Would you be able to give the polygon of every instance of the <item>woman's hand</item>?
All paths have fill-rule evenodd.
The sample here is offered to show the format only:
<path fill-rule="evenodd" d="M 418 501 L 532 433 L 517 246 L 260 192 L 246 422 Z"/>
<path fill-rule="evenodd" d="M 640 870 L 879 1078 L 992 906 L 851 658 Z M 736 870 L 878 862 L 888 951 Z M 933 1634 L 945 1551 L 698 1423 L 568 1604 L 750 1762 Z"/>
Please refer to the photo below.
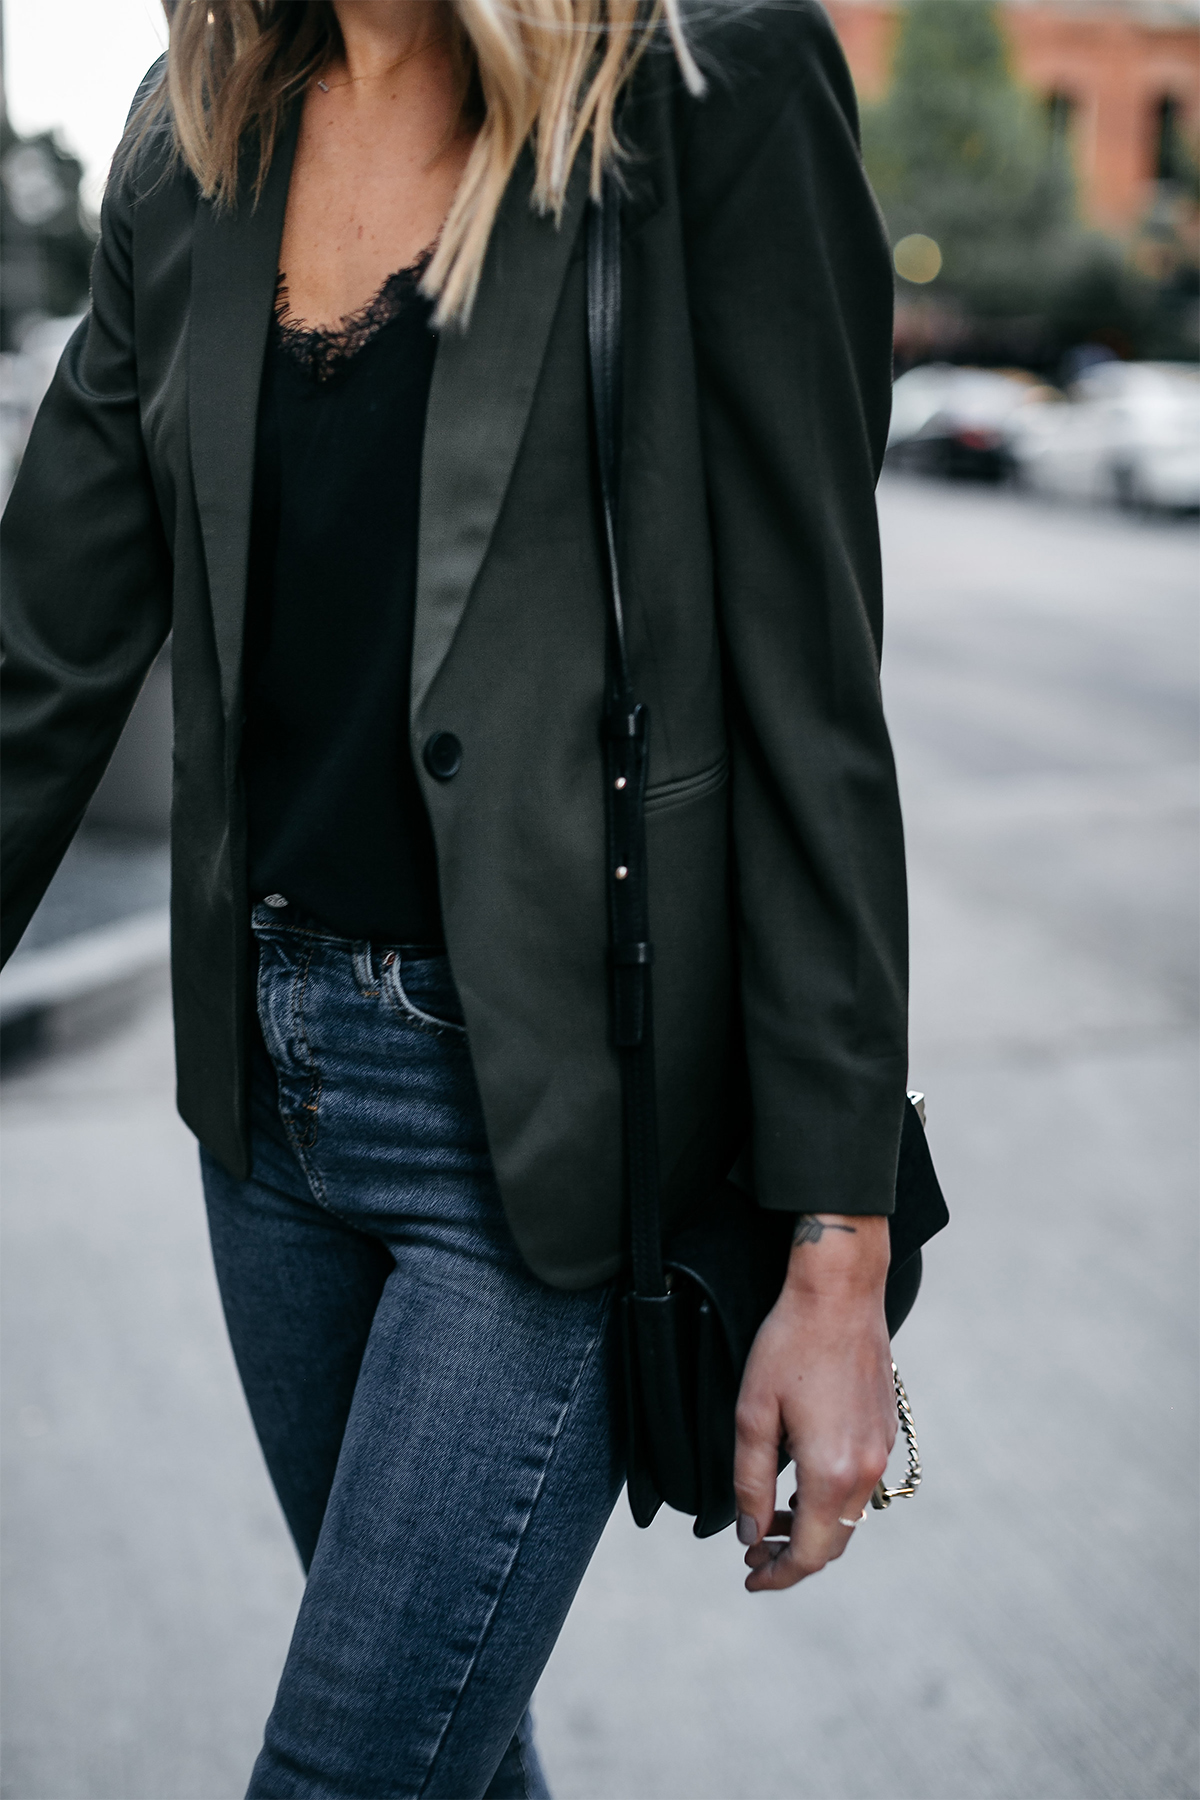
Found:
<path fill-rule="evenodd" d="M 800 1216 L 783 1292 L 757 1334 L 743 1377 L 738 1404 L 734 1483 L 739 1509 L 737 1536 L 747 1546 L 748 1592 L 787 1588 L 842 1554 L 853 1532 L 838 1519 L 857 1520 L 884 1471 L 898 1427 L 883 1298 L 889 1259 L 888 1221 L 885 1217 L 820 1214 Z M 790 1514 L 774 1511 L 779 1443 L 785 1443 L 796 1464 L 797 1488 Z"/>

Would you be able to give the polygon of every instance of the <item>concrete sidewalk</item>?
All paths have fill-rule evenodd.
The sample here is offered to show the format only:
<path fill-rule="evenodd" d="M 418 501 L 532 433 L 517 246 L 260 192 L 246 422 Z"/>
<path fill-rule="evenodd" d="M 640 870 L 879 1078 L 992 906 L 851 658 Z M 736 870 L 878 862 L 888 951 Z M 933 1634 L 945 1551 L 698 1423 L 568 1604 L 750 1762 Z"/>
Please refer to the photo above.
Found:
<path fill-rule="evenodd" d="M 916 1412 L 927 1479 L 917 1499 L 868 1520 L 840 1565 L 786 1596 L 746 1597 L 733 1534 L 698 1544 L 674 1515 L 641 1534 L 618 1508 L 538 1692 L 539 1733 L 556 1800 L 1171 1800 L 1196 1794 L 1195 534 L 1188 529 L 1048 509 L 1014 496 L 889 481 L 882 494 L 891 596 L 885 686 L 901 767 L 913 879 L 913 1083 L 929 1094 L 931 1143 L 955 1217 L 928 1256 L 926 1290 L 896 1349 Z M 16 1800 L 230 1800 L 244 1790 L 301 1587 L 232 1372 L 204 1238 L 194 1145 L 172 1113 L 168 1002 L 160 989 L 118 1038 L 27 1067 L 5 1083 L 6 1795 Z"/>

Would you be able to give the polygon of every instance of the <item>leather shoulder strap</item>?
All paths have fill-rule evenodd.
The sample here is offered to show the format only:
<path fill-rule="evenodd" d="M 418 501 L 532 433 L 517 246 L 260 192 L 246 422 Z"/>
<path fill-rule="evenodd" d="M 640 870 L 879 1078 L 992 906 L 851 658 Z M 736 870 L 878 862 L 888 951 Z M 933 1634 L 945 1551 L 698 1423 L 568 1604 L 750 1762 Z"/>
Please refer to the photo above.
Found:
<path fill-rule="evenodd" d="M 607 568 L 608 662 L 602 730 L 606 792 L 608 923 L 612 1034 L 620 1065 L 623 1114 L 623 1157 L 634 1287 L 639 1294 L 660 1296 L 666 1292 L 662 1258 L 652 1010 L 652 946 L 649 939 L 644 811 L 649 724 L 648 712 L 634 697 L 620 584 L 617 527 L 621 431 L 622 367 L 620 190 L 614 178 L 605 175 L 600 201 L 590 203 L 587 224 L 587 315 L 593 422 Z"/>
<path fill-rule="evenodd" d="M 612 176 L 604 175 L 600 200 L 590 202 L 586 233 L 588 333 L 594 434 L 607 557 L 609 614 L 619 682 L 624 689 L 629 689 L 629 673 L 615 535 L 618 495 L 622 400 L 622 350 L 620 216 L 620 193 Z"/>

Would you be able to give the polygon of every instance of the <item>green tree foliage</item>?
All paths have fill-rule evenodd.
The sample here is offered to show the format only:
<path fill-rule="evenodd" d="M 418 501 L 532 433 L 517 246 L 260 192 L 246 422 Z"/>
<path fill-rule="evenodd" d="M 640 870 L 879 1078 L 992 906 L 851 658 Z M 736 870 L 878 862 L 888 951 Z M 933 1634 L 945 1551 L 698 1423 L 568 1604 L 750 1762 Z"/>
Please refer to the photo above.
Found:
<path fill-rule="evenodd" d="M 1069 149 L 1043 104 L 1014 81 L 996 5 L 987 0 L 911 0 L 900 28 L 891 87 L 883 101 L 863 112 L 864 155 L 894 242 L 917 231 L 938 241 L 944 265 L 933 289 L 977 318 L 1042 317 L 1057 336 L 1083 335 L 1101 325 L 1128 332 L 1134 326 L 1139 301 L 1118 247 L 1079 223 Z M 910 296 L 920 291 L 899 283 Z"/>

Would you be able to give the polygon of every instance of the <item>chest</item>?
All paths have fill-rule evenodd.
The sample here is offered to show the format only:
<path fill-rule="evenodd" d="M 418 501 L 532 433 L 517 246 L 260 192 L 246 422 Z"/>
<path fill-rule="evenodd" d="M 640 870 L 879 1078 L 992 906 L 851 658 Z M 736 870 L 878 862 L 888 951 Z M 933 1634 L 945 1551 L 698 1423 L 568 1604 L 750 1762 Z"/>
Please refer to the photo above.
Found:
<path fill-rule="evenodd" d="M 413 697 L 415 717 L 446 662 L 482 685 L 470 704 L 513 712 L 498 669 L 519 677 L 521 690 L 567 701 L 573 690 L 563 671 L 584 670 L 588 686 L 577 713 L 589 746 L 594 734 L 594 685 L 603 666 L 603 643 L 580 639 L 603 619 L 602 563 L 596 531 L 589 436 L 583 247 L 579 227 L 586 198 L 586 168 L 578 169 L 562 226 L 529 207 L 530 169 L 523 161 L 504 200 L 470 329 L 442 333 L 434 362 L 421 447 Z M 135 224 L 135 304 L 143 427 L 149 462 L 176 560 L 177 603 L 195 588 L 215 626 L 223 702 L 232 712 L 241 690 L 247 578 L 262 383 L 288 194 L 288 167 L 282 146 L 260 202 L 224 211 L 205 205 L 183 178 L 169 179 L 149 193 Z M 631 225 L 626 254 L 626 346 L 622 540 L 634 650 L 665 747 L 670 742 L 689 769 L 700 765 L 694 720 L 711 721 L 716 667 L 704 471 L 675 211 L 662 205 Z"/>
<path fill-rule="evenodd" d="M 341 89 L 328 94 L 313 90 L 304 100 L 288 188 L 280 249 L 280 267 L 286 272 L 293 313 L 310 322 L 330 323 L 361 307 L 393 270 L 411 263 L 436 239 L 452 203 L 471 148 L 471 135 L 457 132 L 434 97 L 424 105 L 396 107 L 386 97 L 348 111 Z"/>

